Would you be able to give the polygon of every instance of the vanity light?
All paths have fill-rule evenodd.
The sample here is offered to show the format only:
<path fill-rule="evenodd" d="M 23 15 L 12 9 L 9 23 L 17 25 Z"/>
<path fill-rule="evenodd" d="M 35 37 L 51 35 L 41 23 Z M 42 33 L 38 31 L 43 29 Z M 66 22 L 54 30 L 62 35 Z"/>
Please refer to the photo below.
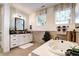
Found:
<path fill-rule="evenodd" d="M 18 13 L 17 13 L 13 15 L 14 19 L 16 17 L 17 18 L 26 19 L 22 14 Z"/>

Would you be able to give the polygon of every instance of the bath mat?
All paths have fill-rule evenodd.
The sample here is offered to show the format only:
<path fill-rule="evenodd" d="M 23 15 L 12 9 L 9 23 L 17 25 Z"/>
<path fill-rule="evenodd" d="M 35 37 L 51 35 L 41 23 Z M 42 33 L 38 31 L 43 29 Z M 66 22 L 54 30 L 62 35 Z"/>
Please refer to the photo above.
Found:
<path fill-rule="evenodd" d="M 19 48 L 24 49 L 28 48 L 34 45 L 33 43 L 29 43 L 19 46 Z"/>

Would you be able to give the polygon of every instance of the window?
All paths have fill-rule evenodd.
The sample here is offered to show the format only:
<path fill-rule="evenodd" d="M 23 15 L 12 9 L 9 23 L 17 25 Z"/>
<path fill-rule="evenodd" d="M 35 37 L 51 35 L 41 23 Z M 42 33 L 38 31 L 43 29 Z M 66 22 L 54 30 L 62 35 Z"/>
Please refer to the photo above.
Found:
<path fill-rule="evenodd" d="M 78 29 L 79 29 L 79 4 L 76 4 L 75 9 L 75 28 Z"/>
<path fill-rule="evenodd" d="M 46 14 L 40 14 L 42 15 L 37 15 L 36 18 L 36 24 L 39 26 L 44 26 L 46 23 Z"/>
<path fill-rule="evenodd" d="M 46 22 L 47 11 L 47 7 L 46 9 L 43 9 L 36 12 L 36 25 L 39 26 L 43 26 L 47 23 Z"/>
<path fill-rule="evenodd" d="M 79 25 L 79 4 L 76 4 L 75 11 L 75 23 L 78 23 Z"/>
<path fill-rule="evenodd" d="M 69 24 L 69 22 L 72 18 L 71 19 L 72 15 L 72 12 L 74 4 L 70 3 L 65 4 L 67 3 L 64 3 L 57 5 L 54 7 L 55 11 L 55 24 Z"/>
<path fill-rule="evenodd" d="M 76 15 L 75 19 L 75 23 L 79 23 L 79 15 Z"/>
<path fill-rule="evenodd" d="M 70 19 L 71 11 L 70 9 L 64 9 L 66 10 L 56 11 L 55 16 L 56 24 L 68 24 Z"/>

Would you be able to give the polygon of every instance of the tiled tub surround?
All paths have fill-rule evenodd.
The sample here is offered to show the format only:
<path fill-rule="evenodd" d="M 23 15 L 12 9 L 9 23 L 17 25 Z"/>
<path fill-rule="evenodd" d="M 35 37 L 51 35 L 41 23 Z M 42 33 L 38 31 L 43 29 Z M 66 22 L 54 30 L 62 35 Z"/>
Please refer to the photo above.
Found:
<path fill-rule="evenodd" d="M 44 42 L 42 39 L 44 35 L 45 31 L 33 31 L 33 37 L 34 41 L 41 43 L 45 43 Z M 57 35 L 57 31 L 49 31 L 52 38 L 52 39 L 56 39 L 55 38 Z M 65 39 L 63 40 L 71 41 L 69 32 L 68 30 L 68 34 L 65 35 L 67 36 L 61 36 Z M 76 35 L 76 41 L 79 45 L 79 37 L 77 36 L 79 36 L 77 32 Z M 37 38 L 38 38 L 38 39 L 37 40 Z"/>
<path fill-rule="evenodd" d="M 42 39 L 44 35 L 45 31 L 33 31 L 33 37 L 34 41 L 41 43 L 45 43 L 44 42 Z M 57 35 L 57 31 L 49 31 L 52 39 L 56 39 L 55 38 Z M 38 39 L 37 40 L 37 38 L 38 38 Z"/>

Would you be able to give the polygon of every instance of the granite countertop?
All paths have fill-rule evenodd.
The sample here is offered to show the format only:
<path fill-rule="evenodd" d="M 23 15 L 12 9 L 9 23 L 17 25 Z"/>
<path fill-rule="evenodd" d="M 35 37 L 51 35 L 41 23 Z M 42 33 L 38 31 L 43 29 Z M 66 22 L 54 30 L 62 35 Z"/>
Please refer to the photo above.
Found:
<path fill-rule="evenodd" d="M 10 34 L 24 34 L 31 33 L 31 31 L 10 31 Z"/>

